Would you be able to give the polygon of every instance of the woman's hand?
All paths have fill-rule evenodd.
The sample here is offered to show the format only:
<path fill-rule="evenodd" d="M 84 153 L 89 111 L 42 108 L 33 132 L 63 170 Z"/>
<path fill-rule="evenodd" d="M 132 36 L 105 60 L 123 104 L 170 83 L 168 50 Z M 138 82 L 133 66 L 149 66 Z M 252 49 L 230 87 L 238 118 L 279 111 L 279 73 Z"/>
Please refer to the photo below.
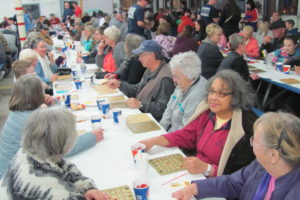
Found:
<path fill-rule="evenodd" d="M 169 145 L 169 141 L 163 136 L 157 136 L 159 137 L 154 137 L 149 139 L 140 141 L 139 143 L 142 143 L 146 145 L 145 151 L 147 151 L 151 149 L 154 145 L 164 146 L 168 146 Z"/>
<path fill-rule="evenodd" d="M 96 137 L 96 141 L 97 143 L 104 139 L 103 133 L 104 129 L 100 129 L 102 128 L 94 130 L 92 132 Z"/>
<path fill-rule="evenodd" d="M 203 173 L 207 170 L 208 166 L 209 165 L 196 157 L 188 157 L 186 158 L 185 159 L 183 165 L 184 169 L 185 167 L 189 173 L 194 174 L 198 174 Z"/>
<path fill-rule="evenodd" d="M 197 185 L 194 183 L 182 189 L 177 191 L 172 194 L 172 197 L 178 200 L 190 200 L 193 196 L 198 194 L 198 192 Z"/>
<path fill-rule="evenodd" d="M 116 89 L 120 87 L 121 82 L 115 79 L 111 79 L 113 80 L 110 80 L 104 83 L 106 85 L 110 88 L 112 89 Z"/>
<path fill-rule="evenodd" d="M 128 105 L 128 107 L 133 109 L 137 109 L 141 108 L 141 101 L 140 101 L 135 98 L 130 98 L 126 100 L 128 101 L 124 102 Z"/>
<path fill-rule="evenodd" d="M 84 197 L 88 200 L 111 200 L 111 199 L 108 194 L 105 193 L 98 190 L 92 189 L 93 190 L 88 190 L 84 195 Z"/>

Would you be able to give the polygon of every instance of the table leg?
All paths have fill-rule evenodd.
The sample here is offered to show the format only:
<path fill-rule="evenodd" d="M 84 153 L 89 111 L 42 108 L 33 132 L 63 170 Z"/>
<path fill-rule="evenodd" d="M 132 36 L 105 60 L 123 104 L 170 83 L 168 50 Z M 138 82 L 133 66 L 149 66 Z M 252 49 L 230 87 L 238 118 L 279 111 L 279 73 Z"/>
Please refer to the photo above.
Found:
<path fill-rule="evenodd" d="M 270 92 L 271 88 L 272 88 L 272 84 L 270 82 L 267 88 L 266 92 L 263 99 L 261 106 L 263 108 L 266 102 Z"/>

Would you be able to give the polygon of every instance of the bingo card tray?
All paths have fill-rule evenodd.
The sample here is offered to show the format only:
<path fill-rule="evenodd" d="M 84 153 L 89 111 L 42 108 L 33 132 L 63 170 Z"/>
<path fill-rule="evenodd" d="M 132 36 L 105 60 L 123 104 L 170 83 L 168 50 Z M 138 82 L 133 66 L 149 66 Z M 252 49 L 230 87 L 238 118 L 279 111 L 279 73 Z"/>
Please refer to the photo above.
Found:
<path fill-rule="evenodd" d="M 252 65 L 248 65 L 248 68 L 249 70 L 258 69 Z"/>
<path fill-rule="evenodd" d="M 73 88 L 73 83 L 69 83 L 67 84 L 57 84 L 55 85 L 55 89 L 58 91 L 68 90 L 72 90 Z"/>
<path fill-rule="evenodd" d="M 132 132 L 136 134 L 141 133 L 152 131 L 160 130 L 161 129 L 157 124 L 155 121 L 153 121 L 147 113 L 143 113 L 141 114 L 137 114 L 128 116 L 127 121 L 127 125 Z"/>
<path fill-rule="evenodd" d="M 113 102 L 115 103 L 110 103 L 110 107 L 111 109 L 116 108 L 128 108 L 128 105 L 124 102 Z"/>
<path fill-rule="evenodd" d="M 64 81 L 69 80 L 73 80 L 73 79 L 72 75 L 59 75 L 58 77 L 58 81 Z"/>
<path fill-rule="evenodd" d="M 299 80 L 292 78 L 286 78 L 284 79 L 280 79 L 280 81 L 281 81 L 288 84 L 299 84 L 300 82 Z"/>
<path fill-rule="evenodd" d="M 111 94 L 119 92 L 115 89 L 111 89 L 106 85 L 94 85 L 93 88 L 100 94 Z"/>
<path fill-rule="evenodd" d="M 256 68 L 255 69 L 253 68 L 248 70 L 253 73 L 259 73 L 264 72 L 266 71 Z"/>
<path fill-rule="evenodd" d="M 131 191 L 129 187 L 130 186 L 125 185 L 123 186 L 122 186 L 114 188 L 103 190 L 102 191 L 108 194 L 111 198 L 111 200 L 135 200 L 135 199 L 132 192 Z"/>
<path fill-rule="evenodd" d="M 109 96 L 111 97 L 104 96 L 100 96 L 96 98 L 101 98 L 105 99 L 111 103 L 115 102 L 119 102 L 127 100 L 125 99 L 127 98 L 123 95 L 120 95 L 116 96 Z"/>
<path fill-rule="evenodd" d="M 183 167 L 183 163 L 184 157 L 180 154 L 172 154 L 174 155 L 170 155 L 152 159 L 149 160 L 150 165 L 154 168 L 155 168 L 157 172 L 161 175 L 165 175 L 185 170 Z"/>

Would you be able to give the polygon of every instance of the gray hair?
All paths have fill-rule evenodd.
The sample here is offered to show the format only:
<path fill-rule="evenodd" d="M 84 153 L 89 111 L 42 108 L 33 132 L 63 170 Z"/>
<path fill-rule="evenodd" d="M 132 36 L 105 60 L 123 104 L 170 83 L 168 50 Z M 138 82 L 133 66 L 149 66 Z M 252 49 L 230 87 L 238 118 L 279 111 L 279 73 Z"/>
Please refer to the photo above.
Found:
<path fill-rule="evenodd" d="M 68 152 L 74 145 L 76 141 L 77 137 L 75 121 L 74 115 L 69 111 L 62 107 L 55 107 L 44 108 L 38 109 L 33 112 L 27 122 L 23 134 L 22 147 L 24 151 L 39 158 L 43 160 L 48 159 L 55 161 L 59 159 Z"/>
<path fill-rule="evenodd" d="M 257 127 L 260 123 L 263 131 L 263 137 L 264 143 L 267 148 L 276 149 L 279 153 L 280 157 L 282 157 L 285 162 L 293 168 L 300 167 L 300 144 L 299 146 L 300 140 L 300 119 L 295 116 L 291 114 L 279 112 L 279 113 L 270 112 L 265 114 L 258 118 L 254 124 L 255 131 Z"/>
<path fill-rule="evenodd" d="M 220 79 L 226 83 L 228 85 L 228 89 L 232 92 L 232 97 L 231 108 L 234 109 L 239 109 L 250 110 L 253 105 L 255 104 L 256 100 L 256 95 L 251 87 L 249 83 L 242 79 L 238 73 L 232 70 L 228 69 L 225 69 L 218 72 L 212 77 L 209 80 L 206 86 L 206 92 L 205 96 L 206 102 L 208 99 L 208 92 L 211 87 L 213 83 L 216 79 Z"/>
<path fill-rule="evenodd" d="M 121 35 L 121 31 L 115 26 L 113 26 L 106 28 L 104 31 L 104 35 L 106 36 L 110 39 L 116 42 L 119 41 Z"/>
<path fill-rule="evenodd" d="M 34 38 L 36 39 L 32 40 L 31 45 L 31 49 L 36 49 L 38 46 L 40 42 L 44 42 L 44 40 L 40 38 Z"/>
<path fill-rule="evenodd" d="M 233 33 L 235 34 L 230 35 L 229 40 L 230 49 L 233 50 L 234 50 L 238 49 L 240 44 L 244 44 L 245 42 L 245 38 L 237 33 Z"/>
<path fill-rule="evenodd" d="M 33 74 L 26 74 L 17 79 L 17 80 L 14 85 L 9 103 L 9 109 L 12 111 L 25 111 L 34 110 L 40 106 L 44 101 L 44 93 L 41 80 L 35 75 Z"/>
<path fill-rule="evenodd" d="M 201 72 L 201 61 L 196 53 L 192 51 L 187 51 L 189 52 L 180 53 L 172 57 L 169 64 L 170 64 L 171 71 L 172 70 L 176 68 L 180 70 L 183 74 L 187 76 L 188 79 L 192 80 L 196 80 L 200 76 Z"/>
<path fill-rule="evenodd" d="M 126 51 L 127 57 L 130 58 L 134 55 L 132 52 L 132 50 L 137 49 L 143 41 L 144 39 L 140 36 L 136 34 L 127 34 L 125 39 Z"/>
<path fill-rule="evenodd" d="M 26 61 L 32 63 L 35 59 L 36 61 L 37 57 L 36 52 L 31 49 L 27 48 L 29 49 L 24 49 L 20 52 L 19 56 L 19 60 L 21 60 Z"/>

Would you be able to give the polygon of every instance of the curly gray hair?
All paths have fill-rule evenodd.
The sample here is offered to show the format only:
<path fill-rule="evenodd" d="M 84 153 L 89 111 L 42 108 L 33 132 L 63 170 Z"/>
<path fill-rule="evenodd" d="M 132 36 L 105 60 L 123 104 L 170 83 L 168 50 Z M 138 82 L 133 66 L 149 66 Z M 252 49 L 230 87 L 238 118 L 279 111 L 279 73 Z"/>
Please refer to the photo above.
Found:
<path fill-rule="evenodd" d="M 130 58 L 134 56 L 134 53 L 133 55 L 132 50 L 137 49 L 143 41 L 144 40 L 141 36 L 134 34 L 127 34 L 126 38 L 125 39 L 125 43 L 126 49 L 125 47 L 126 57 L 129 58 Z"/>
<path fill-rule="evenodd" d="M 196 53 L 192 51 L 187 51 L 189 52 L 180 53 L 172 57 L 169 64 L 172 71 L 175 68 L 179 69 L 188 79 L 192 80 L 196 80 L 200 76 L 201 72 L 201 61 Z"/>
<path fill-rule="evenodd" d="M 228 69 L 225 69 L 218 72 L 212 77 L 209 80 L 206 86 L 206 91 L 205 98 L 204 98 L 207 102 L 208 98 L 208 92 L 211 87 L 213 83 L 216 79 L 220 79 L 225 82 L 228 86 L 228 89 L 233 92 L 232 93 L 232 97 L 231 108 L 234 109 L 239 109 L 250 110 L 253 105 L 254 107 L 254 105 L 256 101 L 256 95 L 251 87 L 249 83 L 242 79 L 238 73 L 232 70 Z"/>
<path fill-rule="evenodd" d="M 62 107 L 49 107 L 51 108 L 39 109 L 35 110 L 31 115 L 26 125 L 23 133 L 23 137 L 22 146 L 24 151 L 29 153 L 43 160 L 48 159 L 56 162 L 72 148 L 75 143 L 77 138 L 75 121 L 75 116 L 69 111 Z"/>

